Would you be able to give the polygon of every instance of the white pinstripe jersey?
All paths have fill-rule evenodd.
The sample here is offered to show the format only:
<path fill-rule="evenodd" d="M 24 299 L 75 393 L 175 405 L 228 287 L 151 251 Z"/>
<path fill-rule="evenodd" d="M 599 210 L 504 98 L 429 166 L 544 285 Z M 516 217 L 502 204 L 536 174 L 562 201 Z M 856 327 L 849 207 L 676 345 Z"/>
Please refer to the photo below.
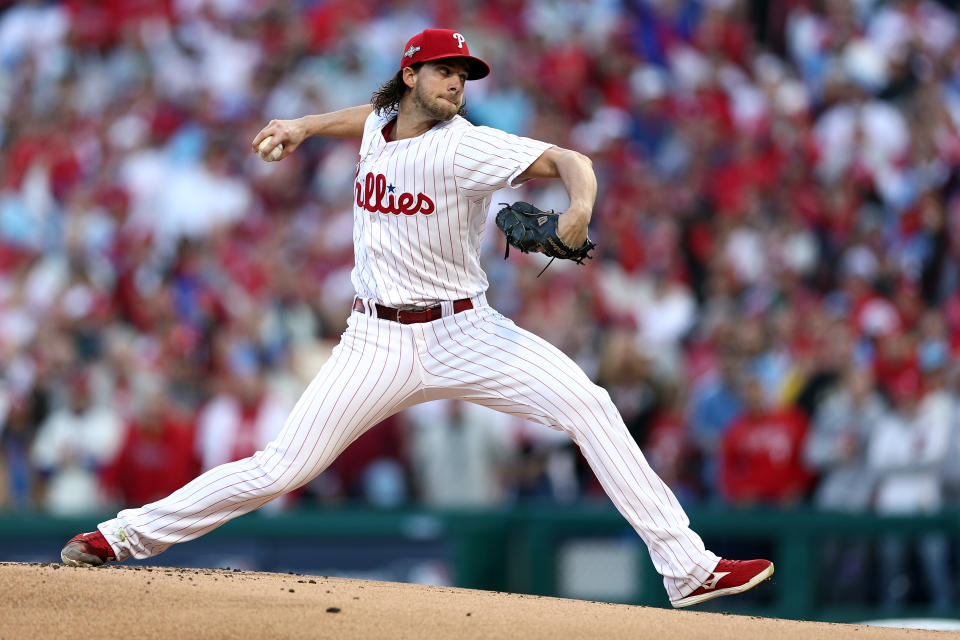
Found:
<path fill-rule="evenodd" d="M 386 143 L 381 130 L 396 114 L 392 111 L 380 115 L 375 111 L 366 119 L 355 180 L 354 225 L 355 266 L 351 275 L 357 295 L 394 307 L 430 305 L 440 301 L 471 297 L 487 290 L 488 282 L 480 264 L 480 249 L 485 220 L 493 193 L 507 185 L 516 188 L 515 179 L 552 145 L 487 127 L 477 127 L 458 115 L 419 136 Z"/>

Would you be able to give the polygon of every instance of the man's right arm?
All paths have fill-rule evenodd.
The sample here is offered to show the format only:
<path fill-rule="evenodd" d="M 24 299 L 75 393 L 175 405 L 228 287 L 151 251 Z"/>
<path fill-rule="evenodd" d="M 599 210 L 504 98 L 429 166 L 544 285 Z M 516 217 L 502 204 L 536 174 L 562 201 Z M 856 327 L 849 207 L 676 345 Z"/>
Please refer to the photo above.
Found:
<path fill-rule="evenodd" d="M 257 134 L 252 143 L 253 153 L 260 153 L 259 145 L 267 136 L 272 137 L 270 144 L 263 149 L 262 155 L 266 158 L 277 144 L 283 144 L 283 150 L 279 160 L 287 157 L 306 139 L 313 136 L 356 139 L 362 139 L 366 119 L 373 110 L 372 105 L 368 104 L 324 114 L 310 115 L 292 120 L 272 120 Z"/>

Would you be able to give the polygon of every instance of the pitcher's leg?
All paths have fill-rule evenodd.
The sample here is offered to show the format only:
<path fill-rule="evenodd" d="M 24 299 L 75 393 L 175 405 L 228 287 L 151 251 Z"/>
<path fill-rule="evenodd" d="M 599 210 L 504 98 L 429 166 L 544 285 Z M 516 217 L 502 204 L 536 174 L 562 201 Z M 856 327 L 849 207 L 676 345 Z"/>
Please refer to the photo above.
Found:
<path fill-rule="evenodd" d="M 605 390 L 592 383 L 573 361 L 546 341 L 522 329 L 490 308 L 482 308 L 475 313 L 464 312 L 432 324 L 437 346 L 431 350 L 431 362 L 422 362 L 439 384 L 463 387 L 467 399 L 495 409 L 534 420 L 565 431 L 579 447 L 611 500 L 646 543 L 655 567 L 662 576 L 670 599 L 675 600 L 693 591 L 708 578 L 720 559 L 705 549 L 701 538 L 690 529 L 688 518 L 671 491 L 650 467 Z"/>
<path fill-rule="evenodd" d="M 413 372 L 414 352 L 409 332 L 401 325 L 353 313 L 341 342 L 298 401 L 277 438 L 251 457 L 212 468 L 166 498 L 139 508 L 121 511 L 116 518 L 99 524 L 98 528 L 116 552 L 118 561 L 128 557 L 145 558 L 158 554 L 172 544 L 193 539 L 304 484 L 324 470 L 346 447 L 369 428 L 401 408 L 419 393 L 419 379 Z"/>

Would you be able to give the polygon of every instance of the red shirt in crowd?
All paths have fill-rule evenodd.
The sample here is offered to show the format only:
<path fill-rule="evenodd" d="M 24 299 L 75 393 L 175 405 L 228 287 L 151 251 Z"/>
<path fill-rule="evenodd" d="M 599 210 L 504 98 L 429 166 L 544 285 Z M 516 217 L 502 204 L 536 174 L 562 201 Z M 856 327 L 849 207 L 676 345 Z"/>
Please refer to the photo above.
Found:
<path fill-rule="evenodd" d="M 761 414 L 745 414 L 735 420 L 723 436 L 721 448 L 722 463 L 721 490 L 728 502 L 742 505 L 760 503 L 776 505 L 788 503 L 804 495 L 814 477 L 802 464 L 802 450 L 808 422 L 802 413 L 792 409 Z"/>
<path fill-rule="evenodd" d="M 194 450 L 194 432 L 190 427 L 170 420 L 164 420 L 158 430 L 146 429 L 133 424 L 128 428 L 124 443 L 116 458 L 104 471 L 101 479 L 108 494 L 127 505 L 143 505 L 165 497 L 199 475 L 200 465 Z"/>

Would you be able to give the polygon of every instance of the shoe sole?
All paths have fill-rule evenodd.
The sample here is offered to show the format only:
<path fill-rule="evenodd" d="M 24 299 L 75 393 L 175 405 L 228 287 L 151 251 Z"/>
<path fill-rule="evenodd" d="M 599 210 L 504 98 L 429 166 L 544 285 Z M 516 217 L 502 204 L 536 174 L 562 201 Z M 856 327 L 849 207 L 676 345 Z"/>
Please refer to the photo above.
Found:
<path fill-rule="evenodd" d="M 696 596 L 690 596 L 671 603 L 674 608 L 682 608 L 702 603 L 718 597 L 739 594 L 751 589 L 770 577 L 774 572 L 774 565 L 770 564 L 766 569 L 756 575 L 747 582 L 737 586 L 718 590 Z"/>

